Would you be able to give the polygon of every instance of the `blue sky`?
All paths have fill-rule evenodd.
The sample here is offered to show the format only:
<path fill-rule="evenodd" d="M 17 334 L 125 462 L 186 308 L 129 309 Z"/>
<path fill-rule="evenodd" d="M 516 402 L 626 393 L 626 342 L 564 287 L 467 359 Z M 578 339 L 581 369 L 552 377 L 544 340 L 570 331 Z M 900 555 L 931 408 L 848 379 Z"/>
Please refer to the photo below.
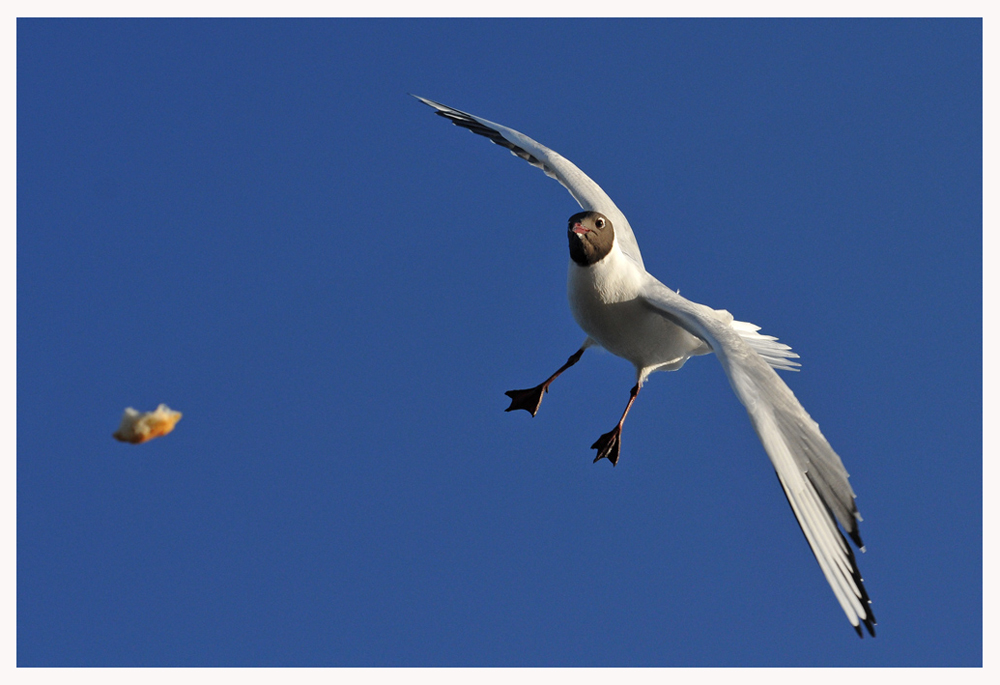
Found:
<path fill-rule="evenodd" d="M 976 666 L 982 664 L 982 23 L 977 20 L 410 20 L 194 21 L 20 20 L 17 25 L 17 659 L 19 666 Z M 692 359 L 680 372 L 651 376 L 626 423 L 620 462 L 592 464 L 591 443 L 617 421 L 635 378 L 629 363 L 592 351 L 553 385 L 537 417 L 505 413 L 504 390 L 537 384 L 583 340 L 567 309 L 565 221 L 578 207 L 562 187 L 504 150 L 433 115 L 410 91 L 517 129 L 568 157 L 603 187 L 630 219 L 649 271 L 687 297 L 760 325 L 802 354 L 802 372 L 783 376 L 844 460 L 857 495 L 867 553 L 858 557 L 879 623 L 877 639 L 857 640 L 806 545 L 750 424 L 713 356 Z M 123 445 L 110 438 L 126 405 L 149 411 L 162 401 L 185 414 L 172 434 L 141 446 Z"/>

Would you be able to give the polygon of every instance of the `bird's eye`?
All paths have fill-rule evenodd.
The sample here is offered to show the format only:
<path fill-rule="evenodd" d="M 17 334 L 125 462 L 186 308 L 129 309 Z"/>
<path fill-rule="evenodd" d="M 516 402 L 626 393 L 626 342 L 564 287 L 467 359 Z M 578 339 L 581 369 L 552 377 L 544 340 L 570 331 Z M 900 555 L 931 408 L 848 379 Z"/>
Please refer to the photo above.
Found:
<path fill-rule="evenodd" d="M 595 223 L 595 226 L 599 229 L 604 228 L 605 224 L 605 220 L 602 218 L 598 218 Z"/>

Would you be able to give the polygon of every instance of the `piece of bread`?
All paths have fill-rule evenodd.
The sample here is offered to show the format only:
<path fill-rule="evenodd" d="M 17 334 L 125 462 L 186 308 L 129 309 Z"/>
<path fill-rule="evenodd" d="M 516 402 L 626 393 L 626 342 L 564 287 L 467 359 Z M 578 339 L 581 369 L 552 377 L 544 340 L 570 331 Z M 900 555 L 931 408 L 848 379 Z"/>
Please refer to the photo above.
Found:
<path fill-rule="evenodd" d="M 164 404 L 160 404 L 155 411 L 141 413 L 130 407 L 125 409 L 120 426 L 113 436 L 117 440 L 134 444 L 139 444 L 170 433 L 176 424 L 182 417 L 181 413 L 170 409 Z"/>

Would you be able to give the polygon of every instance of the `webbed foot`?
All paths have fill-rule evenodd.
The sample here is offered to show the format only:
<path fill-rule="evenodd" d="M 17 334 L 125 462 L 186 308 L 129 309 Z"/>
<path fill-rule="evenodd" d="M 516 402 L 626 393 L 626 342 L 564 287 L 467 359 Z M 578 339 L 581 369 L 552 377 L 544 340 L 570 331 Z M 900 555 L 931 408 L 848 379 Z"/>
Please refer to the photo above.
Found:
<path fill-rule="evenodd" d="M 618 425 L 611 431 L 602 435 L 590 448 L 597 449 L 598 453 L 594 460 L 594 464 L 601 459 L 606 458 L 615 466 L 618 460 L 620 451 L 621 425 Z"/>
<path fill-rule="evenodd" d="M 544 383 L 534 388 L 518 390 L 510 390 L 505 392 L 505 395 L 511 398 L 511 405 L 504 411 L 508 412 L 520 409 L 527 410 L 533 417 L 537 414 L 544 394 L 547 390 L 547 384 Z"/>

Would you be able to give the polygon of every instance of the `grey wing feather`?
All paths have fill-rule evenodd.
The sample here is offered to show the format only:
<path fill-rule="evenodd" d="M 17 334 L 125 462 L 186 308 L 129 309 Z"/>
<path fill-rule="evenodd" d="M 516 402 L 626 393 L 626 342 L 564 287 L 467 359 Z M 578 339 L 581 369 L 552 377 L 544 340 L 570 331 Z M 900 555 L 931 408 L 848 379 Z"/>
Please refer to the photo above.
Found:
<path fill-rule="evenodd" d="M 600 212 L 611 220 L 620 249 L 640 266 L 644 268 L 638 245 L 627 219 L 603 190 L 571 162 L 555 152 L 517 131 L 428 99 L 413 95 L 420 101 L 436 110 L 437 114 L 451 121 L 456 125 L 488 138 L 493 142 L 506 148 L 514 155 L 537 167 L 562 184 L 585 210 Z"/>
<path fill-rule="evenodd" d="M 771 366 L 744 339 L 732 324 L 720 318 L 714 310 L 685 299 L 648 275 L 643 294 L 647 305 L 704 340 L 717 355 L 737 396 L 744 405 L 773 465 L 791 508 L 825 576 L 842 608 L 860 636 L 862 623 L 873 636 L 875 621 L 853 552 L 837 526 L 838 522 L 860 549 L 865 551 L 857 528 L 860 518 L 845 467 L 813 420 Z"/>

